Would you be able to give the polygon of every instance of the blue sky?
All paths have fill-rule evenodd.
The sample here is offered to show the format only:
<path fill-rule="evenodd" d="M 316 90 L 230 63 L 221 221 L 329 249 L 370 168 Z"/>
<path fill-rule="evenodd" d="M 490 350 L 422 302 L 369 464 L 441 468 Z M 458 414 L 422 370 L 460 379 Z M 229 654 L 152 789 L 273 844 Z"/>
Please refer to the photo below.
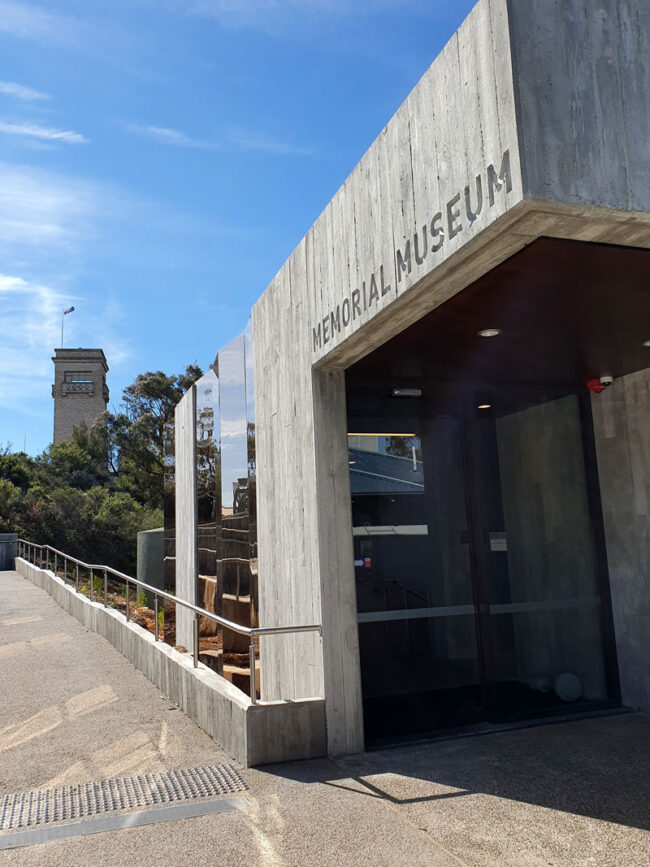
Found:
<path fill-rule="evenodd" d="M 118 407 L 123 387 L 146 369 L 176 372 L 195 360 L 205 369 L 219 348 L 244 329 L 251 306 L 473 5 L 471 0 L 115 0 L 48 0 L 40 5 L 0 0 L 0 442 L 36 455 L 50 443 L 53 417 L 51 355 L 60 342 L 61 309 L 74 304 L 75 312 L 66 317 L 66 346 L 103 347 L 108 359 L 112 409 Z"/>

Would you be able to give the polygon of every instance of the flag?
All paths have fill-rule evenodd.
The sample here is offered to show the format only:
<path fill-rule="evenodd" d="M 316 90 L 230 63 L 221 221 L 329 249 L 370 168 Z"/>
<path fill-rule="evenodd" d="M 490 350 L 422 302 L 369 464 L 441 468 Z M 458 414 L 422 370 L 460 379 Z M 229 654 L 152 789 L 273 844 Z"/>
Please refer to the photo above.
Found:
<path fill-rule="evenodd" d="M 74 308 L 76 307 L 72 306 L 64 309 L 63 312 L 64 315 L 72 312 L 76 309 Z"/>

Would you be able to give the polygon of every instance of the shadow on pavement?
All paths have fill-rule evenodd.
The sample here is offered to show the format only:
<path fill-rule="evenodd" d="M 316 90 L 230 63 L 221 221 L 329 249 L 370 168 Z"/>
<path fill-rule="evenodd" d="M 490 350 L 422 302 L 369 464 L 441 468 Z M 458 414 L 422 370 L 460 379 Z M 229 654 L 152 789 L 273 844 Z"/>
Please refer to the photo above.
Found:
<path fill-rule="evenodd" d="M 650 831 L 650 717 L 638 712 L 562 723 L 443 741 L 434 741 L 330 760 L 293 763 L 262 768 L 264 772 L 303 783 L 319 783 L 356 792 L 361 796 L 386 800 L 398 806 L 453 799 L 479 793 Z"/>

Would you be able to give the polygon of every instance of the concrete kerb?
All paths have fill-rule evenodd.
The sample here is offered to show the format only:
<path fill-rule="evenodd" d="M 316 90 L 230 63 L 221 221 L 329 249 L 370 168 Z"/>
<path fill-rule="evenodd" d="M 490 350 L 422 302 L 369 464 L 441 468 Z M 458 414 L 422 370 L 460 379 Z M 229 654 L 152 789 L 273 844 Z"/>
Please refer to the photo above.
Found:
<path fill-rule="evenodd" d="M 103 637 L 111 644 L 223 748 L 246 767 L 274 762 L 323 757 L 326 753 L 325 702 L 322 698 L 252 704 L 248 696 L 201 663 L 195 670 L 191 657 L 154 638 L 150 632 L 132 621 L 127 622 L 121 613 L 79 594 L 51 571 L 40 568 L 17 556 L 14 569 L 22 576 L 47 592 L 59 605 L 87 628 Z"/>

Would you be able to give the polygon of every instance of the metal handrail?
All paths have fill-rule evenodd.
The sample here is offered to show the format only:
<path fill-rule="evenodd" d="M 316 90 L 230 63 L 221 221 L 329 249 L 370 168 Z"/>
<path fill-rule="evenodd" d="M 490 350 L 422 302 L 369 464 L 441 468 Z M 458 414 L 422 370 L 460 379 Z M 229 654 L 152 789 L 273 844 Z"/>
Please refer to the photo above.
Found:
<path fill-rule="evenodd" d="M 126 583 L 126 606 L 125 619 L 130 622 L 129 584 L 133 584 L 154 594 L 154 608 L 155 614 L 154 637 L 158 642 L 158 597 L 162 597 L 193 612 L 193 666 L 198 667 L 199 642 L 198 627 L 198 617 L 203 616 L 230 630 L 250 637 L 251 641 L 249 648 L 250 684 L 251 702 L 256 704 L 255 661 L 254 636 L 312 632 L 322 635 L 322 626 L 318 624 L 297 626 L 247 627 L 229 620 L 172 594 L 103 564 L 90 564 L 49 545 L 40 545 L 18 538 L 19 553 L 26 554 L 29 563 L 30 548 L 34 550 L 34 562 L 36 558 L 35 550 L 46 551 L 46 568 L 49 568 L 49 553 L 54 554 L 54 573 L 56 574 L 57 560 L 60 555 L 64 564 L 64 575 L 67 580 L 67 562 L 75 564 L 75 590 L 79 593 L 79 567 L 89 570 L 90 597 L 92 601 L 93 572 L 98 571 L 103 572 L 104 584 L 104 607 L 108 608 L 108 573 Z"/>

